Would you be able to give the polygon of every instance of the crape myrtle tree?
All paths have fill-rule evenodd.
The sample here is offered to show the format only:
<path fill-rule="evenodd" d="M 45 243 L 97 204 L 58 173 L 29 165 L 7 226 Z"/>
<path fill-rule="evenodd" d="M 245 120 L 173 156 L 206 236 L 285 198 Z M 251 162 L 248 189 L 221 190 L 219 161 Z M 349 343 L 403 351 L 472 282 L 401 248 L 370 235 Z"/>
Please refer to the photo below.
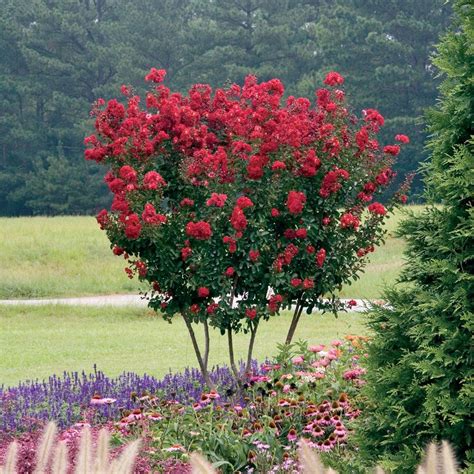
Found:
<path fill-rule="evenodd" d="M 254 76 L 248 76 L 243 86 L 234 85 L 213 91 L 209 85 L 196 84 L 184 95 L 173 93 L 162 84 L 166 71 L 153 68 L 145 79 L 155 84 L 147 94 L 142 109 L 138 98 L 126 85 L 121 88 L 127 102 L 99 100 L 94 108 L 96 134 L 87 137 L 85 158 L 109 166 L 105 179 L 114 196 L 110 211 L 102 210 L 97 217 L 100 227 L 106 231 L 115 254 L 122 255 L 128 262 L 126 272 L 150 283 L 149 305 L 170 321 L 177 314 L 181 314 L 189 332 L 202 373 L 208 382 L 209 326 L 217 328 L 228 337 L 231 366 L 237 375 L 232 339 L 234 331 L 250 332 L 247 365 L 249 369 L 256 332 L 260 322 L 278 314 L 285 308 L 293 308 L 293 315 L 286 342 L 290 344 L 303 309 L 309 313 L 315 308 L 336 311 L 343 307 L 334 294 L 361 271 L 366 257 L 383 238 L 383 225 L 388 211 L 405 195 L 398 193 L 387 207 L 377 202 L 376 197 L 394 178 L 392 164 L 400 149 L 399 144 L 380 147 L 376 137 L 385 120 L 376 110 L 366 109 L 361 120 L 349 112 L 341 86 L 345 80 L 338 73 L 330 72 L 325 79 L 325 87 L 316 91 L 316 105 L 307 99 L 290 97 L 282 104 L 283 86 L 277 78 L 260 84 Z M 198 322 L 204 326 L 205 342 L 203 350 L 197 343 L 194 328 Z M 397 135 L 397 143 L 409 142 L 408 136 Z"/>

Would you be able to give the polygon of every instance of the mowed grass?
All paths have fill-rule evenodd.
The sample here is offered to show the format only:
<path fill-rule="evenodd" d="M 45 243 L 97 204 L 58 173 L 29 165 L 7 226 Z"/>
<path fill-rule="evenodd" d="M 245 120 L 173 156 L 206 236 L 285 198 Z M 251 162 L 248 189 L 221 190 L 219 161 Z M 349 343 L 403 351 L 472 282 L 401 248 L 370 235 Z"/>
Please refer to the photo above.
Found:
<path fill-rule="evenodd" d="M 125 371 L 133 371 L 140 374 L 146 373 L 159 377 L 171 370 L 178 371 L 187 366 L 198 366 L 184 322 L 177 316 L 171 325 L 152 311 L 142 308 L 120 307 L 122 308 L 106 307 L 98 308 L 49 305 L 45 306 L 0 306 L 0 385 L 10 386 L 27 379 L 44 379 L 53 374 L 61 375 L 63 371 L 92 371 L 94 363 L 110 377 Z M 343 313 L 336 319 L 332 314 L 303 315 L 294 340 L 303 339 L 313 343 L 326 343 L 349 334 L 368 334 L 364 322 L 365 316 L 357 313 Z M 289 312 L 261 323 L 255 346 L 255 358 L 262 360 L 276 353 L 277 344 L 283 342 L 290 323 Z M 211 336 L 210 364 L 220 364 L 228 362 L 227 339 L 213 329 Z M 235 339 L 237 358 L 244 358 L 248 335 L 238 334 Z M 197 334 L 201 336 L 202 329 L 198 327 Z"/>
<path fill-rule="evenodd" d="M 129 280 L 124 272 L 125 260 L 112 254 L 109 243 L 104 232 L 100 231 L 94 217 L 76 216 L 64 217 L 0 218 L 0 299 L 71 296 L 138 292 L 140 285 L 137 280 Z M 343 289 L 341 296 L 355 298 L 379 298 L 384 284 L 393 282 L 399 272 L 403 262 L 402 255 L 404 244 L 401 239 L 394 238 L 393 232 L 402 216 L 401 212 L 397 212 L 387 223 L 388 234 L 386 244 L 370 256 L 370 262 L 360 280 Z M 422 206 L 412 206 L 411 209 L 418 211 Z"/>
<path fill-rule="evenodd" d="M 112 254 L 108 240 L 104 232 L 100 231 L 94 218 L 86 216 L 73 216 L 69 217 L 42 217 L 0 218 L 0 298 L 32 298 L 54 296 L 71 296 L 138 292 L 140 282 L 128 279 L 124 271 L 125 263 L 123 259 Z"/>

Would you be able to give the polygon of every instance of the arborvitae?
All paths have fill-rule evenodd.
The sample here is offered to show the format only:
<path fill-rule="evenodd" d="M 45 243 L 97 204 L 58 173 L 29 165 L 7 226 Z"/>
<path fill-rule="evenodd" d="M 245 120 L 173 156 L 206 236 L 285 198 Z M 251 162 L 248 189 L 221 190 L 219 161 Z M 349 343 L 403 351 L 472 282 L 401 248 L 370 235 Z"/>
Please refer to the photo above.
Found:
<path fill-rule="evenodd" d="M 424 445 L 431 440 L 449 440 L 454 447 L 459 460 L 469 469 L 473 467 L 473 446 L 474 370 L 473 365 L 474 283 L 474 166 L 472 125 L 474 121 L 474 8 L 469 0 L 457 0 L 454 5 L 456 20 L 451 30 L 440 42 L 435 63 L 443 74 L 444 80 L 440 88 L 440 100 L 438 106 L 428 114 L 430 137 L 428 145 L 432 159 L 423 167 L 427 188 L 425 195 L 433 204 L 420 215 L 411 215 L 401 226 L 400 233 L 407 241 L 406 264 L 397 285 L 385 293 L 390 307 L 377 309 L 372 315 L 370 323 L 374 336 L 370 351 L 370 362 L 366 389 L 367 405 L 358 429 L 362 454 L 372 462 L 380 462 L 395 473 L 413 472 Z"/>

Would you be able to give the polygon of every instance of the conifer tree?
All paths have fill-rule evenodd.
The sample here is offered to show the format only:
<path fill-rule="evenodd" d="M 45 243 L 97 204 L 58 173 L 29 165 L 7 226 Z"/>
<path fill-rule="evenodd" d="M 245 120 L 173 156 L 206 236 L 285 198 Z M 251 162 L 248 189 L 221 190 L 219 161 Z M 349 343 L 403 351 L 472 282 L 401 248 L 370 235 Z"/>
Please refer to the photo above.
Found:
<path fill-rule="evenodd" d="M 424 445 L 431 440 L 449 440 L 456 450 L 458 458 L 469 468 L 473 467 L 473 427 L 472 414 L 474 406 L 473 330 L 474 326 L 474 164 L 472 127 L 474 116 L 474 58 L 473 51 L 474 39 L 473 6 L 469 0 L 457 0 L 454 4 L 456 19 L 452 29 L 440 42 L 435 63 L 444 76 L 438 106 L 429 113 L 429 123 L 431 160 L 424 166 L 427 199 L 441 201 L 441 206 L 432 205 L 420 215 L 408 217 L 399 231 L 407 240 L 407 263 L 397 285 L 385 293 L 391 307 L 377 309 L 371 317 L 370 325 L 375 334 L 371 347 L 368 376 L 366 413 L 360 423 L 361 453 L 374 462 L 383 459 L 383 465 L 397 473 L 408 472 L 414 468 Z"/>

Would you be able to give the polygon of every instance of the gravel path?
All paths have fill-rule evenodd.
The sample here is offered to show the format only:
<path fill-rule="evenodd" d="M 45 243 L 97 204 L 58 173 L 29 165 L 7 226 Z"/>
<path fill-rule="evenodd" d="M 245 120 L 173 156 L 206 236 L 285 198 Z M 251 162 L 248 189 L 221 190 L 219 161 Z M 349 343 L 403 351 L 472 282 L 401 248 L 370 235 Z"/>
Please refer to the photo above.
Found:
<path fill-rule="evenodd" d="M 127 294 L 116 294 L 114 295 L 105 295 L 78 297 L 37 299 L 12 299 L 0 300 L 0 305 L 12 305 L 16 306 L 21 305 L 69 305 L 74 306 L 78 305 L 83 306 L 116 306 L 120 307 L 129 306 L 147 307 L 147 300 L 139 295 Z M 362 312 L 374 305 L 379 305 L 385 303 L 382 301 L 372 301 L 357 299 L 354 300 L 357 304 L 349 309 L 348 305 L 349 299 L 342 299 L 349 312 Z"/>

